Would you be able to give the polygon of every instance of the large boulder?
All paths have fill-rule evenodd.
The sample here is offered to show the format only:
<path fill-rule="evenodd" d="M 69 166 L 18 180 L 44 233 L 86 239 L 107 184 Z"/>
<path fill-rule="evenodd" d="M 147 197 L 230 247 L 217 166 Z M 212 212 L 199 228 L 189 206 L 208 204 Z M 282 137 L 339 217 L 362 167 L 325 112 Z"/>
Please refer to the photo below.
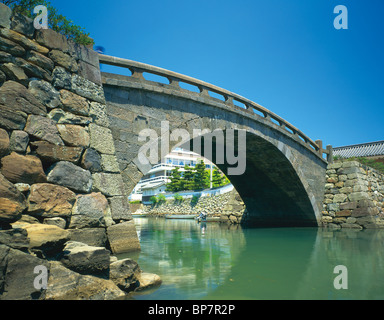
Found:
<path fill-rule="evenodd" d="M 46 182 L 46 176 L 43 169 L 42 164 L 40 159 L 34 156 L 28 155 L 24 156 L 19 154 L 13 151 L 11 154 L 1 159 L 1 173 L 10 181 L 14 183 L 25 183 L 30 184 Z"/>
<path fill-rule="evenodd" d="M 0 222 L 10 223 L 18 220 L 21 216 L 26 207 L 26 200 L 23 194 L 10 182 L 0 173 Z"/>
<path fill-rule="evenodd" d="M 72 210 L 71 222 L 70 223 L 69 228 L 78 228 L 76 229 L 91 227 L 103 227 L 112 225 L 113 221 L 112 221 L 110 208 L 107 200 L 103 194 L 99 193 L 93 193 L 85 195 L 78 195 L 75 203 Z"/>
<path fill-rule="evenodd" d="M 72 229 L 68 229 L 70 236 L 70 240 L 72 241 L 81 242 L 91 246 L 102 247 L 106 247 L 107 245 L 107 240 L 106 229 L 103 227 L 99 228 L 94 228 Z"/>
<path fill-rule="evenodd" d="M 50 167 L 49 172 L 47 176 L 48 182 L 64 186 L 76 192 L 85 193 L 90 193 L 92 186 L 92 177 L 91 173 L 87 170 L 81 168 L 70 162 L 65 161 L 61 161 L 56 163 Z"/>
<path fill-rule="evenodd" d="M 68 268 L 72 270 L 81 274 L 100 275 L 104 274 L 108 271 L 110 262 L 110 252 L 106 248 L 102 247 L 98 247 L 90 246 L 86 244 L 80 242 L 68 241 L 65 246 L 62 253 L 61 263 Z"/>
<path fill-rule="evenodd" d="M 36 115 L 29 115 L 27 121 L 26 126 L 24 130 L 31 135 L 39 139 L 44 140 L 57 145 L 65 145 L 61 138 L 56 126 L 55 122 L 51 119 L 47 117 L 44 117 Z"/>
<path fill-rule="evenodd" d="M 36 148 L 35 151 L 38 156 L 45 162 L 52 163 L 60 161 L 68 161 L 74 163 L 78 163 L 80 160 L 83 151 L 83 147 L 71 147 L 62 145 L 58 145 L 45 141 L 37 141 L 31 143 L 32 147 Z"/>
<path fill-rule="evenodd" d="M 133 221 L 129 221 L 127 222 L 121 223 L 113 225 L 107 228 L 107 234 L 111 249 L 114 254 L 140 250 L 140 244 L 135 226 Z"/>
<path fill-rule="evenodd" d="M 0 244 L 3 244 L 15 249 L 26 251 L 29 247 L 29 241 L 27 231 L 24 229 L 19 228 L 15 228 L 15 229 L 4 230 L 0 230 Z"/>
<path fill-rule="evenodd" d="M 117 286 L 112 280 L 108 280 L 93 276 L 87 275 L 82 275 L 71 270 L 63 266 L 60 262 L 52 261 L 50 264 L 50 269 L 48 283 L 48 287 L 45 294 L 45 299 L 48 300 L 114 300 L 125 297 L 125 293 L 117 287 Z"/>
<path fill-rule="evenodd" d="M 51 254 L 59 252 L 63 249 L 64 245 L 69 239 L 69 235 L 68 231 L 53 225 L 39 224 L 31 224 L 21 227 L 27 231 L 30 242 L 29 248 L 34 250 L 43 251 L 44 253 Z"/>
<path fill-rule="evenodd" d="M 125 259 L 119 260 L 110 264 L 110 279 L 121 289 L 126 292 L 132 291 L 139 286 L 139 277 L 141 273 L 141 270 L 139 266 L 136 261 L 131 259 L 127 258 Z"/>
<path fill-rule="evenodd" d="M 10 141 L 9 136 L 6 130 L 2 129 L 0 129 L 0 157 L 2 157 L 8 154 L 10 146 Z"/>
<path fill-rule="evenodd" d="M 36 284 L 38 276 L 43 276 L 42 269 L 46 269 L 48 278 L 49 263 L 45 260 L 36 257 L 18 250 L 10 248 L 7 246 L 0 244 L 0 300 L 35 300 L 44 299 L 44 291 Z M 39 270 L 35 268 L 39 266 Z"/>
<path fill-rule="evenodd" d="M 40 184 L 35 184 L 31 186 L 30 193 L 28 199 L 28 210 L 29 214 L 36 216 L 45 218 L 60 217 L 68 217 L 71 215 L 72 209 L 76 199 L 76 194 L 72 191 L 65 187 L 60 186 L 46 183 Z"/>
<path fill-rule="evenodd" d="M 140 291 L 155 287 L 160 286 L 162 282 L 162 279 L 157 274 L 149 273 L 144 273 L 144 272 L 140 274 L 138 278 L 139 283 L 139 287 L 134 290 L 136 291 Z"/>

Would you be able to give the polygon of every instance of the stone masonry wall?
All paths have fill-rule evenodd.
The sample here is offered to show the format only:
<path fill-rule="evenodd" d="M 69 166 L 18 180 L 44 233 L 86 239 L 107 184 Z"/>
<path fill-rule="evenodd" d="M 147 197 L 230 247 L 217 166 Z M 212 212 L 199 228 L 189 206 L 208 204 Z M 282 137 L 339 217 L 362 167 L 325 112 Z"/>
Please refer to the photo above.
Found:
<path fill-rule="evenodd" d="M 179 214 L 187 214 L 197 215 L 204 211 L 208 214 L 208 217 L 216 217 L 221 222 L 227 222 L 233 224 L 237 224 L 242 222 L 243 213 L 245 212 L 245 207 L 244 203 L 236 190 L 233 190 L 224 194 L 208 197 L 202 197 L 198 198 L 197 202 L 193 203 L 192 199 L 185 199 L 182 201 L 169 200 L 155 205 L 144 205 L 144 212 L 152 215 Z"/>
<path fill-rule="evenodd" d="M 0 3 L 0 299 L 41 299 L 80 298 L 77 293 L 82 292 L 82 298 L 109 299 L 123 295 L 122 288 L 105 275 L 113 274 L 109 254 L 141 249 L 129 208 L 125 187 L 116 161 L 114 143 L 109 126 L 99 66 L 98 54 L 85 46 L 75 44 L 52 30 L 35 30 L 31 19 L 14 13 L 6 6 Z M 37 290 L 33 285 L 35 274 L 32 270 L 37 265 L 47 266 L 50 276 L 47 290 Z M 101 271 L 102 277 L 82 277 L 81 274 L 93 274 Z M 136 279 L 138 267 L 131 264 L 136 273 L 130 275 L 130 279 Z M 68 240 L 75 241 L 68 247 Z M 57 261 L 48 263 L 46 259 Z"/>
<path fill-rule="evenodd" d="M 323 205 L 323 215 L 321 220 L 324 227 L 337 229 L 344 228 L 364 229 L 367 228 L 384 228 L 384 175 L 381 173 L 356 161 L 337 161 L 328 165 L 326 173 L 325 195 Z"/>

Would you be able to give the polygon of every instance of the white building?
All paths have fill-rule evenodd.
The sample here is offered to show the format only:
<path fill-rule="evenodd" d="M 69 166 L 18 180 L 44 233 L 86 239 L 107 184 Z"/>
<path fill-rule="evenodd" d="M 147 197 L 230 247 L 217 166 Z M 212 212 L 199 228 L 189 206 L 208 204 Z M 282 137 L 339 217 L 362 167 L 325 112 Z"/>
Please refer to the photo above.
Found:
<path fill-rule="evenodd" d="M 208 170 L 214 168 L 214 164 L 212 162 L 196 153 L 179 148 L 175 148 L 172 152 L 165 156 L 165 159 L 156 165 L 145 175 L 142 178 L 136 186 L 129 197 L 129 201 L 138 200 L 142 200 L 144 204 L 148 202 L 151 196 L 161 193 L 165 193 L 166 185 L 170 180 L 171 173 L 174 168 L 180 168 L 180 172 L 184 172 L 184 166 L 186 165 L 194 168 L 199 161 L 203 160 Z"/>

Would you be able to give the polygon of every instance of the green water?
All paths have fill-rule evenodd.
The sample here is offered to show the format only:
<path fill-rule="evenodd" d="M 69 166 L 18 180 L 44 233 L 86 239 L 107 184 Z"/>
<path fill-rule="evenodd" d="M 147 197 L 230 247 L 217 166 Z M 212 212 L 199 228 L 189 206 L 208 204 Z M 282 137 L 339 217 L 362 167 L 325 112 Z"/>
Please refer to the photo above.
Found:
<path fill-rule="evenodd" d="M 118 258 L 130 257 L 137 260 L 143 272 L 157 273 L 164 281 L 159 288 L 145 293 L 132 295 L 133 299 L 168 300 L 209 299 L 216 300 L 283 299 L 384 299 L 384 230 L 348 231 L 327 231 L 315 228 L 244 229 L 239 226 L 229 226 L 216 223 L 199 224 L 192 220 L 170 220 L 159 218 L 136 218 L 135 222 L 141 243 L 141 253 L 120 255 Z M 333 271 L 336 265 L 344 265 L 347 269 L 343 282 L 348 289 L 334 289 L 334 279 L 339 275 Z"/>

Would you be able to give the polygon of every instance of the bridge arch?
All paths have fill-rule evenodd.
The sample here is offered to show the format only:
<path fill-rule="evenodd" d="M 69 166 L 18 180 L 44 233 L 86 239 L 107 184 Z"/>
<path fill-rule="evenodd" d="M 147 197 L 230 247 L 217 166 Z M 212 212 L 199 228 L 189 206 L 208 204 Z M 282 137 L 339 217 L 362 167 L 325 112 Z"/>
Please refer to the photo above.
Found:
<path fill-rule="evenodd" d="M 217 164 L 228 176 L 247 206 L 252 221 L 259 225 L 280 226 L 284 225 L 297 226 L 318 225 L 321 216 L 325 173 L 327 163 L 322 156 L 324 150 L 295 127 L 268 110 L 244 98 L 203 82 L 162 69 L 126 60 L 102 56 L 99 61 L 109 64 L 128 67 L 132 73 L 131 77 L 107 73 L 102 73 L 103 86 L 107 105 L 107 111 L 114 140 L 117 158 L 129 193 L 144 174 L 148 172 L 153 164 L 143 164 L 138 158 L 138 154 L 145 141 L 139 142 L 139 133 L 148 128 L 157 134 L 159 142 L 164 133 L 164 122 L 168 125 L 170 131 L 183 130 L 192 137 L 190 141 L 170 141 L 169 151 L 176 146 L 183 144 L 184 148 L 191 149 L 194 141 L 202 136 L 204 141 L 217 130 L 221 130 L 227 138 L 232 131 L 246 134 L 246 171 L 241 175 L 227 174 L 227 169 L 232 166 L 228 163 Z M 146 72 L 159 74 L 170 80 L 168 85 L 147 80 L 142 76 Z M 199 92 L 192 92 L 178 86 L 180 80 L 199 87 Z M 216 139 L 213 140 L 211 160 L 216 163 Z M 223 101 L 209 95 L 210 90 L 223 96 Z M 158 149 L 158 162 L 161 157 L 161 144 L 157 143 Z M 235 100 L 244 104 L 244 108 L 234 105 Z M 201 130 L 202 134 L 193 138 L 196 130 Z M 228 144 L 224 142 L 223 149 L 227 148 Z"/>

